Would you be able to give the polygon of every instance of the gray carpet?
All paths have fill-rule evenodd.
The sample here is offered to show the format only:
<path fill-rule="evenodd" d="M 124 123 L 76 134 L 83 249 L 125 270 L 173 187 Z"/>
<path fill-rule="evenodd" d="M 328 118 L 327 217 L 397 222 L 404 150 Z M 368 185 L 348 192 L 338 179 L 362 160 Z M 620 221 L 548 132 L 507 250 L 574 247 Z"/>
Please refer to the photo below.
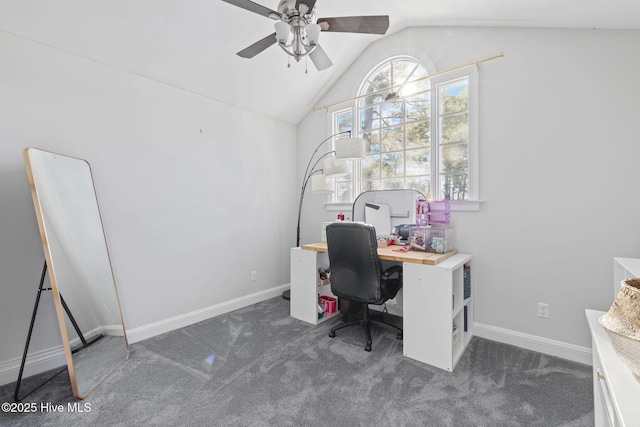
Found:
<path fill-rule="evenodd" d="M 0 426 L 130 426 L 134 425 L 191 426 L 543 426 L 593 426 L 591 368 L 587 366 L 475 337 L 452 374 L 403 357 L 401 343 L 390 330 L 373 328 L 373 352 L 363 351 L 364 339 L 359 328 L 340 330 L 334 339 L 328 338 L 328 330 L 339 318 L 314 327 L 289 317 L 289 303 L 279 297 L 234 312 L 133 344 L 129 361 L 82 403 L 84 412 L 68 412 L 67 403 L 74 402 L 66 371 L 22 401 L 28 403 L 64 405 L 65 411 L 53 413 L 39 410 L 30 414 L 0 414 Z M 12 402 L 14 383 L 0 387 L 0 402 Z M 23 381 L 22 392 L 26 393 L 43 375 Z"/>

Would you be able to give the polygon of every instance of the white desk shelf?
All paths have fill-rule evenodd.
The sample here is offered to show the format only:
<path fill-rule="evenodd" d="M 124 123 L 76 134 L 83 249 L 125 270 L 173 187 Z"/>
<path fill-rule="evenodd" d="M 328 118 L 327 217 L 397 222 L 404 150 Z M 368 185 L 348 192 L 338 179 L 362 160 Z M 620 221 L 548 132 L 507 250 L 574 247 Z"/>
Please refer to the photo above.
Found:
<path fill-rule="evenodd" d="M 316 325 L 333 317 L 338 313 L 331 315 L 325 315 L 320 319 L 318 319 L 318 295 L 334 296 L 331 291 L 330 284 L 318 286 L 318 268 L 328 268 L 329 265 L 328 254 L 299 248 L 291 248 L 291 278 L 290 301 L 290 316 L 311 324 Z"/>
<path fill-rule="evenodd" d="M 404 254 L 383 249 L 381 258 L 398 262 L 404 257 L 411 262 L 403 262 L 403 355 L 419 361 L 449 371 L 453 370 L 473 336 L 473 280 L 472 255 L 456 254 L 445 255 L 433 266 L 433 259 L 428 259 L 431 255 L 412 252 Z M 317 307 L 318 294 L 333 296 L 329 285 L 317 287 L 318 268 L 325 268 L 329 266 L 328 254 L 321 249 L 311 250 L 291 248 L 291 289 L 290 312 L 292 317 L 316 325 L 334 316 L 325 316 L 318 320 Z M 464 299 L 464 265 L 470 267 L 471 296 Z M 457 340 L 454 340 L 453 324 L 457 325 Z"/>
<path fill-rule="evenodd" d="M 404 320 L 403 324 L 404 336 L 403 354 L 408 357 L 448 371 L 453 370 L 473 336 L 473 278 L 471 278 L 471 297 L 463 299 L 464 265 L 470 266 L 470 275 L 473 275 L 472 256 L 465 254 L 457 254 L 452 257 L 432 266 L 408 263 L 403 263 L 404 275 L 403 291 L 404 295 Z M 453 327 L 456 324 L 458 337 L 454 342 Z"/>

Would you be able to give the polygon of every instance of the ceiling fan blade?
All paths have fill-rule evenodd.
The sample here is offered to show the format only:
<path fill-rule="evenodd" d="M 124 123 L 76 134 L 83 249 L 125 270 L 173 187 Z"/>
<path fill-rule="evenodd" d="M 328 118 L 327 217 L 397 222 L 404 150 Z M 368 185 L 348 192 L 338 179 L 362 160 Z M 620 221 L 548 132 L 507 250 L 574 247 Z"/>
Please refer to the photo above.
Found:
<path fill-rule="evenodd" d="M 238 56 L 245 58 L 252 58 L 266 49 L 277 42 L 276 40 L 275 33 L 273 33 L 256 42 L 248 47 L 237 53 Z"/>
<path fill-rule="evenodd" d="M 389 16 L 356 16 L 354 17 L 345 17 L 321 18 L 317 19 L 317 24 L 321 25 L 322 31 L 335 32 L 363 33 L 376 34 L 385 34 L 389 26 Z"/>
<path fill-rule="evenodd" d="M 223 1 L 236 6 L 263 16 L 270 17 L 270 15 L 273 16 L 273 14 L 280 16 L 279 13 L 268 8 L 253 2 L 249 0 L 221 0 Z"/>
<path fill-rule="evenodd" d="M 325 52 L 319 44 L 309 55 L 314 65 L 319 72 L 330 67 L 333 63 Z"/>
<path fill-rule="evenodd" d="M 299 6 L 302 2 L 302 4 L 306 4 L 308 7 L 308 11 L 305 13 L 310 13 L 312 12 L 316 2 L 316 0 L 296 0 L 295 9 L 299 11 Z"/>

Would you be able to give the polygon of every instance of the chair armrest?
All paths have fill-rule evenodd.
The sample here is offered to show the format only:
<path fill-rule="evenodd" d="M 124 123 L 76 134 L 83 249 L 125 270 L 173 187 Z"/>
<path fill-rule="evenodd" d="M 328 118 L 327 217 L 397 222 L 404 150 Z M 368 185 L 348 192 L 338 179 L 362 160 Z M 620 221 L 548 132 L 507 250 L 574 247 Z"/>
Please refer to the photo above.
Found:
<path fill-rule="evenodd" d="M 381 288 L 384 295 L 389 299 L 393 299 L 396 295 L 403 285 L 403 273 L 402 266 L 395 265 L 388 268 L 382 273 L 381 278 Z M 397 277 L 393 278 L 390 276 L 397 274 Z"/>
<path fill-rule="evenodd" d="M 383 271 L 382 278 L 386 280 L 390 278 L 390 276 L 397 273 L 400 278 L 402 277 L 402 266 L 398 265 L 394 265 Z"/>

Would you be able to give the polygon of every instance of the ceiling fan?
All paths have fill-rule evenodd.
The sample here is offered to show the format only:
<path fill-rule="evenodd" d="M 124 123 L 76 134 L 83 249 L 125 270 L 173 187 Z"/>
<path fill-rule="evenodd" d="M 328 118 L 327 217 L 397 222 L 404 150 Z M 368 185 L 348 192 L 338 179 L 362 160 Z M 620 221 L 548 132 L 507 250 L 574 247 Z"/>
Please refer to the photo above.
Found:
<path fill-rule="evenodd" d="M 225 2 L 278 21 L 274 24 L 276 31 L 237 53 L 242 58 L 252 58 L 272 45 L 277 43 L 285 52 L 297 61 L 308 54 L 318 71 L 326 69 L 333 64 L 318 42 L 320 31 L 329 32 L 364 33 L 371 34 L 385 34 L 389 25 L 389 16 L 356 16 L 350 17 L 316 18 L 316 0 L 281 0 L 278 5 L 277 12 L 249 0 L 222 0 Z"/>

